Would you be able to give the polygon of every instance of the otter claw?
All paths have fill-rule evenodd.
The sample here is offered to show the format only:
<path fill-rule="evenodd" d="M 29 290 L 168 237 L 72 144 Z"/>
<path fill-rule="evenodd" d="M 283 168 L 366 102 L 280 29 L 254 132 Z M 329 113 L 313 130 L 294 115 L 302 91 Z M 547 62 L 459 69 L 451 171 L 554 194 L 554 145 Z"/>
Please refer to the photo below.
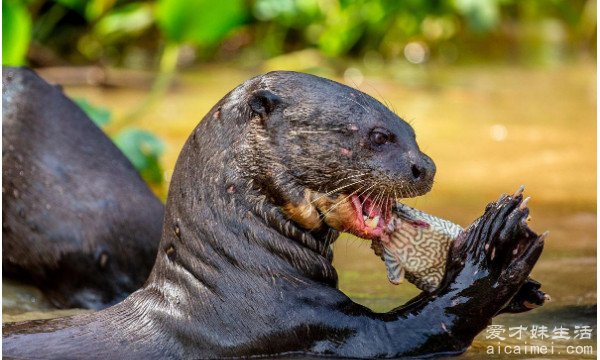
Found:
<path fill-rule="evenodd" d="M 519 206 L 520 211 L 521 210 L 524 210 L 527 206 L 528 201 L 529 203 L 530 197 L 526 197 L 528 198 L 525 198 Z"/>
<path fill-rule="evenodd" d="M 541 306 L 550 299 L 549 295 L 540 290 L 541 284 L 533 279 L 528 278 L 505 308 L 501 310 L 501 313 L 521 313 Z"/>
<path fill-rule="evenodd" d="M 513 197 L 516 197 L 522 194 L 525 188 L 524 184 L 523 186 L 522 184 L 514 194 Z"/>
<path fill-rule="evenodd" d="M 539 240 L 541 241 L 548 237 L 548 236 L 550 232 L 551 231 L 546 230 L 548 231 L 546 231 L 539 236 Z"/>

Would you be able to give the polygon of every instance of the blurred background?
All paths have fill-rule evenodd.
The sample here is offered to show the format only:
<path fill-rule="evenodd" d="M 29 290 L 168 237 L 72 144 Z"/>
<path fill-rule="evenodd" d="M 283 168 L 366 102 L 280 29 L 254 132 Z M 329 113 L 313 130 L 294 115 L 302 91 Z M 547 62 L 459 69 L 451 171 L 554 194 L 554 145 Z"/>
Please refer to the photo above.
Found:
<path fill-rule="evenodd" d="M 551 230 L 546 249 L 533 274 L 554 300 L 541 309 L 517 316 L 500 315 L 494 323 L 510 326 L 541 324 L 549 327 L 591 325 L 596 332 L 596 69 L 597 20 L 595 0 L 443 0 L 433 1 L 357 0 L 168 0 L 146 1 L 92 0 L 3 0 L 2 5 L 2 64 L 33 66 L 47 80 L 62 84 L 65 90 L 119 146 L 161 198 L 166 199 L 169 182 L 178 153 L 192 129 L 221 97 L 247 78 L 272 70 L 297 70 L 327 77 L 364 91 L 384 103 L 415 128 L 421 149 L 433 158 L 439 170 L 431 193 L 406 203 L 466 226 L 481 214 L 487 203 L 525 183 L 530 200 L 534 230 Z M 419 293 L 411 284 L 392 286 L 387 282 L 384 265 L 371 252 L 368 242 L 344 235 L 334 246 L 341 288 L 356 301 L 382 312 L 397 306 Z M 56 316 L 37 291 L 4 281 L 3 286 L 3 320 Z M 481 334 L 468 356 L 476 358 L 496 343 Z M 590 340 L 555 341 L 558 350 L 574 344 L 592 345 Z M 523 340 L 509 339 L 502 343 L 522 344 Z"/>

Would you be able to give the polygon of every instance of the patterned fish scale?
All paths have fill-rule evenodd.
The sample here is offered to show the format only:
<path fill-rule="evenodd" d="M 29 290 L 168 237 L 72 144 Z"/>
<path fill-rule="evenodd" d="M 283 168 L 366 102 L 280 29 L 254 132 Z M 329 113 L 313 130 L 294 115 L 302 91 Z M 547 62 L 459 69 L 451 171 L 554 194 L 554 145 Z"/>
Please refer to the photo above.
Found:
<path fill-rule="evenodd" d="M 377 241 L 372 242 L 372 247 L 377 255 L 383 259 L 387 268 L 388 280 L 394 284 L 399 284 L 405 278 L 420 289 L 426 291 L 432 291 L 438 286 L 442 279 L 444 274 L 446 259 L 450 244 L 463 231 L 462 227 L 449 221 L 431 215 L 397 202 L 393 210 L 393 219 L 391 223 L 391 229 L 390 242 L 384 243 Z"/>

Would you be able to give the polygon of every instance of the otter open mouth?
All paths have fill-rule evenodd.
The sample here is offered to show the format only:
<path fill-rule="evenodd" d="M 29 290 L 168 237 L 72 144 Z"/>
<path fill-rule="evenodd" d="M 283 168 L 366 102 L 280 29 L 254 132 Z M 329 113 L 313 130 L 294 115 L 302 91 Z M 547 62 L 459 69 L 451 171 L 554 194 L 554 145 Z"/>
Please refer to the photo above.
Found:
<path fill-rule="evenodd" d="M 296 202 L 291 202 L 282 208 L 288 217 L 306 229 L 314 230 L 319 228 L 325 224 L 338 231 L 351 233 L 361 238 L 385 242 L 389 241 L 389 235 L 394 229 L 392 222 L 392 210 L 395 200 L 382 194 L 369 195 L 340 193 L 332 195 L 305 189 L 303 197 Z"/>
<path fill-rule="evenodd" d="M 378 239 L 384 242 L 388 241 L 389 237 L 387 229 L 392 219 L 392 211 L 393 199 L 382 199 L 378 200 L 370 197 L 360 195 L 352 194 L 350 198 L 351 204 L 354 211 L 354 219 L 349 225 L 346 230 L 360 237 L 373 240 Z"/>

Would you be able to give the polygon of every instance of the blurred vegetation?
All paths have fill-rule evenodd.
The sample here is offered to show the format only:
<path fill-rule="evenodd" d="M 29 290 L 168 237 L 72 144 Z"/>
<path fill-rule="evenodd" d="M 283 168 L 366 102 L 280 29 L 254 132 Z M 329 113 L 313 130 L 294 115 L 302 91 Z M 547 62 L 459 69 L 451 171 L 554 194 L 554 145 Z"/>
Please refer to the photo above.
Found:
<path fill-rule="evenodd" d="M 126 128 L 117 133 L 113 138 L 113 142 L 125 155 L 131 162 L 143 178 L 149 185 L 154 186 L 158 189 L 163 182 L 163 170 L 159 160 L 164 151 L 164 143 L 154 135 L 146 131 L 133 128 Z M 104 127 L 111 123 L 112 117 L 111 113 L 108 109 L 94 105 L 85 99 L 81 98 L 73 99 L 86 114 L 91 118 L 94 123 L 100 127 Z"/>
<path fill-rule="evenodd" d="M 449 62 L 495 58 L 538 61 L 557 56 L 556 48 L 564 54 L 595 56 L 596 32 L 596 0 L 444 0 L 428 1 L 406 0 L 180 0 L 134 1 L 126 0 L 4 0 L 3 5 L 3 64 L 17 65 L 27 63 L 34 66 L 95 63 L 110 66 L 159 70 L 163 74 L 171 73 L 178 63 L 184 65 L 201 61 L 239 58 L 250 64 L 282 54 L 309 48 L 315 49 L 327 59 L 366 56 L 375 62 L 398 58 L 414 63 L 433 61 Z"/>

